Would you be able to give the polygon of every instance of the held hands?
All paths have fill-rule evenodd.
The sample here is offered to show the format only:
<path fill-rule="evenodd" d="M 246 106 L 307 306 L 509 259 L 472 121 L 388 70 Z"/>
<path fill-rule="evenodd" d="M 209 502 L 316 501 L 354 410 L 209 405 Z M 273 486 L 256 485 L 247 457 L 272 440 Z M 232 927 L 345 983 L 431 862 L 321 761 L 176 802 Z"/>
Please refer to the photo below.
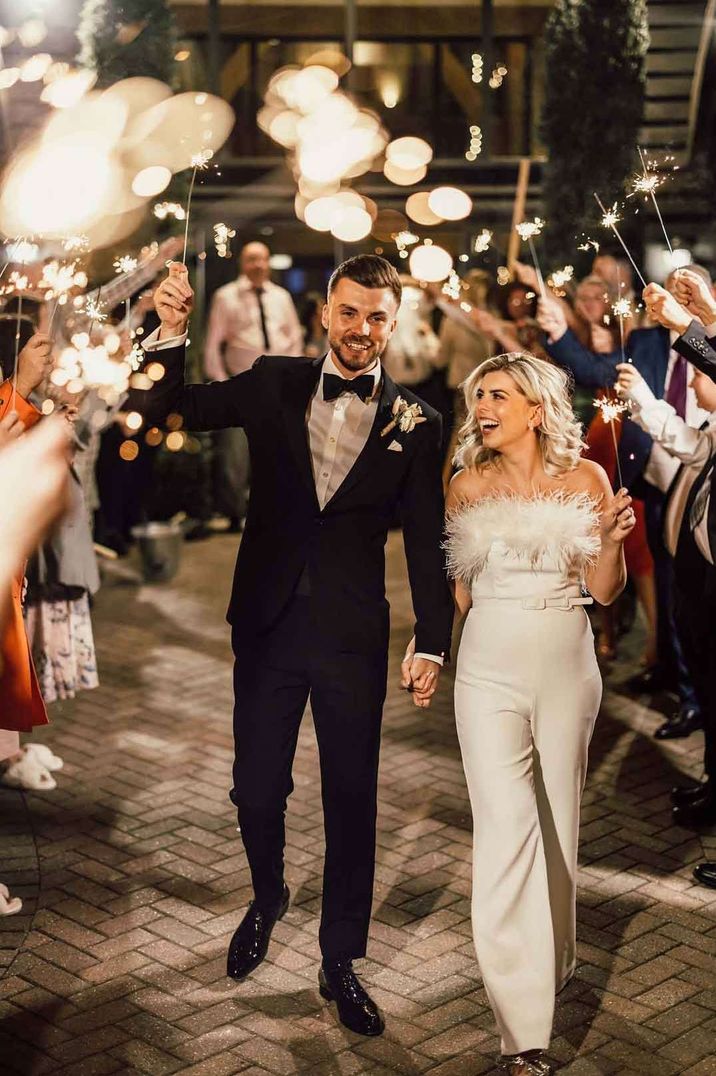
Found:
<path fill-rule="evenodd" d="M 53 342 L 51 337 L 44 333 L 35 333 L 30 339 L 20 353 L 18 359 L 17 390 L 18 394 L 25 399 L 38 387 L 50 372 L 53 364 L 52 353 Z"/>
<path fill-rule="evenodd" d="M 694 317 L 698 319 L 705 325 L 713 324 L 716 320 L 716 300 L 708 284 L 701 276 L 687 269 L 681 269 L 674 276 L 674 291 L 676 300 Z"/>
<path fill-rule="evenodd" d="M 643 290 L 643 297 L 649 316 L 661 325 L 676 332 L 680 335 L 687 329 L 691 321 L 692 317 L 669 292 L 658 284 L 651 283 Z"/>
<path fill-rule="evenodd" d="M 154 294 L 154 305 L 161 322 L 159 339 L 165 339 L 183 334 L 186 330 L 188 319 L 192 308 L 194 294 L 188 280 L 188 269 L 181 263 L 173 262 L 168 266 L 169 274 L 159 285 Z"/>
<path fill-rule="evenodd" d="M 604 511 L 601 517 L 600 528 L 602 544 L 621 545 L 635 526 L 636 519 L 632 504 L 632 499 L 626 489 L 622 488 L 615 494 L 611 503 Z"/>
<path fill-rule="evenodd" d="M 413 637 L 408 645 L 405 656 L 401 665 L 401 681 L 400 686 L 413 694 L 413 701 L 416 706 L 422 708 L 428 708 L 437 687 L 441 668 L 439 664 L 426 658 L 415 657 L 415 638 Z"/>

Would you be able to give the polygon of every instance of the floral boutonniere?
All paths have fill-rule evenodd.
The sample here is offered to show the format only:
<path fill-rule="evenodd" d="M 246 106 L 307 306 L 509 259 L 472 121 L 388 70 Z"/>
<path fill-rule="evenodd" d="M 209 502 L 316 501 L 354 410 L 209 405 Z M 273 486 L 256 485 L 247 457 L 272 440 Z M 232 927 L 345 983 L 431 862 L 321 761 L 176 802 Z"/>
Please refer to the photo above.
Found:
<path fill-rule="evenodd" d="M 401 396 L 397 396 L 392 407 L 393 419 L 381 430 L 381 437 L 385 437 L 390 432 L 397 427 L 402 433 L 411 433 L 417 424 L 428 421 L 423 415 L 420 404 L 414 403 L 409 405 Z"/>

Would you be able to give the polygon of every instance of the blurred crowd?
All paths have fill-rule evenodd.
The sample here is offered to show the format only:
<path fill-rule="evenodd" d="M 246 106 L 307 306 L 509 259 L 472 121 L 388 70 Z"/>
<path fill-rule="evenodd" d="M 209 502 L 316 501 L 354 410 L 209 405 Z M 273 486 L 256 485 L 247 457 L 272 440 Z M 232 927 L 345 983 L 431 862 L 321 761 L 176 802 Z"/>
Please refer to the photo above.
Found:
<path fill-rule="evenodd" d="M 649 694 L 665 703 L 665 719 L 654 735 L 661 740 L 686 737 L 703 728 L 706 740 L 704 779 L 672 790 L 674 823 L 696 828 L 716 822 L 715 703 L 710 664 L 716 625 L 712 515 L 709 494 L 716 433 L 716 300 L 708 272 L 694 264 L 636 295 L 629 261 L 598 252 L 588 274 L 581 280 L 566 272 L 544 284 L 530 265 L 515 263 L 509 283 L 499 284 L 481 268 L 468 271 L 455 291 L 403 277 L 403 303 L 383 362 L 390 375 L 437 409 L 444 417 L 444 483 L 451 478 L 457 433 L 464 420 L 462 383 L 482 360 L 503 352 L 529 351 L 567 368 L 574 379 L 575 407 L 585 427 L 586 452 L 604 467 L 614 487 L 629 488 L 638 522 L 625 546 L 630 585 L 618 605 L 596 610 L 594 623 L 598 658 L 607 670 L 620 654 L 640 663 L 622 690 Z M 45 746 L 21 737 L 47 722 L 47 705 L 98 685 L 91 616 L 92 600 L 100 584 L 99 558 L 125 555 L 140 525 L 155 518 L 158 490 L 155 466 L 166 431 L 145 428 L 142 412 L 152 381 L 152 364 L 138 345 L 156 327 L 151 284 L 182 243 L 172 240 L 142 251 L 136 262 L 77 303 L 46 299 L 30 266 L 22 301 L 8 300 L 0 313 L 0 486 L 5 511 L 0 516 L 0 609 L 0 782 L 13 787 L 50 791 L 63 762 Z M 201 350 L 205 380 L 223 380 L 248 369 L 261 353 L 323 358 L 329 345 L 322 319 L 324 296 L 312 291 L 296 300 L 271 279 L 270 252 L 262 242 L 250 242 L 239 253 L 238 276 L 211 296 Z M 251 484 L 248 444 L 242 429 L 228 429 L 207 438 L 206 499 L 186 535 L 197 538 L 242 530 Z M 57 377 L 58 351 L 97 345 L 132 369 L 126 384 L 108 386 L 87 377 L 79 392 L 70 375 Z M 0 885 L 0 914 L 19 910 L 19 903 Z M 704 864 L 701 881 L 716 886 L 716 866 Z"/>

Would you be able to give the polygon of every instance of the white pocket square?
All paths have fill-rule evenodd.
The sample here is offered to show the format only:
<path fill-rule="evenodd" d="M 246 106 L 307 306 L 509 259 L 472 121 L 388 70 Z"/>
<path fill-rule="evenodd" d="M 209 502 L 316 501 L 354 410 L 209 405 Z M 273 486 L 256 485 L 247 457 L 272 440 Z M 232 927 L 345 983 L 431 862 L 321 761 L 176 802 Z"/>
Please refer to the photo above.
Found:
<path fill-rule="evenodd" d="M 389 451 L 402 452 L 404 447 L 398 442 L 394 440 L 387 446 Z"/>

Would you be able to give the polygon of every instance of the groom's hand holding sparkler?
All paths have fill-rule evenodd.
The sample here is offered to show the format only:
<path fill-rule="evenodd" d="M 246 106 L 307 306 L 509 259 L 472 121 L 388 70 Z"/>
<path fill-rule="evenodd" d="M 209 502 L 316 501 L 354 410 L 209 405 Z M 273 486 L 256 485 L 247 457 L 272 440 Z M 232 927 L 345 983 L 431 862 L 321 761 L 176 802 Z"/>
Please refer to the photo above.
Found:
<path fill-rule="evenodd" d="M 154 297 L 155 307 L 161 322 L 159 341 L 183 335 L 186 331 L 188 320 L 192 309 L 194 294 L 188 279 L 188 271 L 185 264 L 173 262 L 168 267 L 168 275 L 156 289 Z"/>
<path fill-rule="evenodd" d="M 716 323 L 716 300 L 709 285 L 706 280 L 696 273 L 687 269 L 682 269 L 674 275 L 673 289 L 676 300 L 694 317 L 698 319 L 706 326 Z"/>
<path fill-rule="evenodd" d="M 38 387 L 50 372 L 53 364 L 52 352 L 53 342 L 49 335 L 42 333 L 35 333 L 30 339 L 20 353 L 18 359 L 18 367 L 16 385 L 16 391 L 23 399 L 27 399 L 31 392 Z"/>
<path fill-rule="evenodd" d="M 643 292 L 643 297 L 649 316 L 660 325 L 681 335 L 689 326 L 692 320 L 692 315 L 663 287 L 654 283 L 649 283 Z"/>

